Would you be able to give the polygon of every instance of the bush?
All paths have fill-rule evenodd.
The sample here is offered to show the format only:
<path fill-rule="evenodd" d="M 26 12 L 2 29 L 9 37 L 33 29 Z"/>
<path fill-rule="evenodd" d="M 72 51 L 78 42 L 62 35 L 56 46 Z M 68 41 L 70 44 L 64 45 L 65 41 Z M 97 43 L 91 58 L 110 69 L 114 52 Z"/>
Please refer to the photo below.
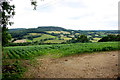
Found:
<path fill-rule="evenodd" d="M 15 62 L 11 64 L 12 63 L 7 62 L 7 65 L 6 63 L 5 65 L 6 61 L 5 63 L 3 62 L 4 63 L 2 66 L 2 74 L 3 72 L 2 76 L 2 80 L 15 80 L 22 77 L 22 75 L 25 70 L 25 68 L 21 66 L 21 65 L 20 61 L 15 61 Z"/>

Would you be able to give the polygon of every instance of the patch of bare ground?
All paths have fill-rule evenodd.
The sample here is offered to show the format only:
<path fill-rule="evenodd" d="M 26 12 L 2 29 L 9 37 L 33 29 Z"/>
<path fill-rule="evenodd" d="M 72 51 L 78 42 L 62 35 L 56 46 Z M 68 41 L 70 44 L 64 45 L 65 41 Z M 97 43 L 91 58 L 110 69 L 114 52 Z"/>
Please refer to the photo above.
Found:
<path fill-rule="evenodd" d="M 17 40 L 13 42 L 15 43 L 22 43 L 27 42 L 26 39 L 21 39 L 23 40 Z"/>
<path fill-rule="evenodd" d="M 98 52 L 91 54 L 87 54 L 77 55 L 65 57 L 54 59 L 56 58 L 47 58 L 49 57 L 45 58 L 46 57 L 42 58 L 37 58 L 37 63 L 43 63 L 41 64 L 36 65 L 33 67 L 34 66 L 30 66 L 28 70 L 24 75 L 25 78 L 114 78 L 118 77 L 118 57 L 119 51 L 108 51 L 110 52 L 106 51 L 108 52 Z"/>

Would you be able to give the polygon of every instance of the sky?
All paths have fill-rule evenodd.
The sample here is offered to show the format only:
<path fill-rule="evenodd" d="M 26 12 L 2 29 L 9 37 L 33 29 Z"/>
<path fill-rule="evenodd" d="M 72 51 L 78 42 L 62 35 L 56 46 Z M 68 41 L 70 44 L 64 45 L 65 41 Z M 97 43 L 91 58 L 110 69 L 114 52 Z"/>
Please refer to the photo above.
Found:
<path fill-rule="evenodd" d="M 17 7 L 15 9 L 16 15 L 10 20 L 14 22 L 15 23 L 11 26 L 8 27 L 11 28 L 36 28 L 39 26 L 55 26 L 62 27 L 67 29 L 80 30 L 117 30 L 118 28 L 118 4 L 119 0 L 48 0 L 40 1 L 42 0 L 37 0 L 38 3 L 36 4 L 38 5 L 36 10 L 33 10 L 33 6 L 31 6 L 30 0 L 13 0 L 12 3 L 13 4 Z"/>

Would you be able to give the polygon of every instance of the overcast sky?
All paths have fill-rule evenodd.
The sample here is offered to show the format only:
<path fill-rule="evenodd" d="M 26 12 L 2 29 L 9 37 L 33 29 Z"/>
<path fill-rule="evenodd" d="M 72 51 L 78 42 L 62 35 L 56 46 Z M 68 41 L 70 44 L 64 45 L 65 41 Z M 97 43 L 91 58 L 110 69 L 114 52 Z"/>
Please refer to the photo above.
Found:
<path fill-rule="evenodd" d="M 117 30 L 118 28 L 118 1 L 120 0 L 45 0 L 43 1 L 37 0 L 38 2 L 37 10 L 33 10 L 33 6 L 31 6 L 30 0 L 13 0 L 13 4 L 14 3 L 16 7 L 15 12 L 16 10 L 16 14 L 12 20 L 13 22 L 14 20 L 14 25 L 8 27 L 11 28 L 35 28 L 39 26 L 57 26 L 62 27 L 67 29 L 82 30 Z"/>

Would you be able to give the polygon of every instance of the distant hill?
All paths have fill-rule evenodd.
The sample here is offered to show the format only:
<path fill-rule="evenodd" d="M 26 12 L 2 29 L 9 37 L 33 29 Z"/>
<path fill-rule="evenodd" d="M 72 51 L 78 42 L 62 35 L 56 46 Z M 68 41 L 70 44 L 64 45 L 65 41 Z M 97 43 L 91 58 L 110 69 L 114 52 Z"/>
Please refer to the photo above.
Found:
<path fill-rule="evenodd" d="M 12 31 L 21 30 L 25 30 L 27 28 L 15 28 L 11 29 L 8 30 Z"/>
<path fill-rule="evenodd" d="M 9 29 L 10 33 L 12 31 L 16 31 L 20 30 L 20 31 L 24 30 L 28 32 L 33 31 L 37 32 L 38 31 L 66 31 L 67 29 L 61 27 L 49 26 L 40 26 L 37 28 L 27 28 L 29 29 L 23 28 L 19 28 Z"/>
<path fill-rule="evenodd" d="M 22 40 L 23 38 L 24 42 L 34 42 L 38 41 L 36 42 L 49 43 L 58 43 L 67 42 L 65 41 L 69 40 L 73 38 L 76 38 L 82 34 L 87 35 L 87 36 L 92 42 L 96 42 L 103 37 L 108 35 L 111 34 L 118 34 L 118 30 L 74 30 L 66 29 L 61 27 L 51 26 L 40 26 L 37 28 L 31 28 L 25 29 L 27 28 L 21 28 L 9 29 L 8 33 L 9 32 L 12 35 L 13 41 L 20 40 Z M 19 42 L 21 41 L 16 41 Z"/>
<path fill-rule="evenodd" d="M 40 29 L 42 31 L 65 31 L 66 29 L 61 27 L 49 26 L 39 26 L 38 29 Z"/>

